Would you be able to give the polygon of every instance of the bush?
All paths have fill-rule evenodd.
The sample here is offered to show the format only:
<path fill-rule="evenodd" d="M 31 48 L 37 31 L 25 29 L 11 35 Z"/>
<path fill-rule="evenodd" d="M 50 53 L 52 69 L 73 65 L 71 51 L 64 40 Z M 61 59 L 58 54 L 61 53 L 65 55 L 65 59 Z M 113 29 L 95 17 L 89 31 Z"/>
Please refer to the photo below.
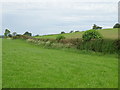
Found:
<path fill-rule="evenodd" d="M 85 32 L 82 37 L 84 41 L 88 41 L 96 39 L 101 39 L 102 37 L 100 33 L 95 30 L 89 30 Z"/>
<path fill-rule="evenodd" d="M 59 41 L 63 39 L 65 39 L 65 37 L 63 36 L 58 36 L 57 35 L 56 40 Z"/>
<path fill-rule="evenodd" d="M 45 47 L 49 48 L 52 47 L 53 42 L 49 41 L 48 41 L 46 42 L 45 43 Z"/>
<path fill-rule="evenodd" d="M 107 53 L 118 53 L 119 52 L 120 44 L 119 46 L 120 40 L 115 40 L 117 41 L 113 40 L 109 40 L 107 39 L 101 40 L 103 39 L 99 40 L 98 39 L 96 40 L 92 40 L 88 42 L 84 42 L 84 41 L 80 44 L 78 44 L 77 49 L 84 50 L 92 51 L 96 52 Z"/>
<path fill-rule="evenodd" d="M 83 40 L 79 38 L 75 39 L 59 39 L 58 38 L 59 42 L 58 41 L 54 39 L 55 40 L 49 39 L 50 40 L 46 39 L 45 40 L 43 39 L 32 38 L 30 39 L 31 38 L 27 39 L 27 41 L 35 44 L 35 45 L 39 45 L 47 48 L 75 48 L 81 50 L 85 50 L 89 51 L 100 52 L 105 54 L 106 53 L 120 53 L 120 40 L 115 40 L 103 39 L 99 39 L 87 41 L 83 41 Z"/>
<path fill-rule="evenodd" d="M 12 39 L 19 39 L 19 36 L 13 36 Z"/>

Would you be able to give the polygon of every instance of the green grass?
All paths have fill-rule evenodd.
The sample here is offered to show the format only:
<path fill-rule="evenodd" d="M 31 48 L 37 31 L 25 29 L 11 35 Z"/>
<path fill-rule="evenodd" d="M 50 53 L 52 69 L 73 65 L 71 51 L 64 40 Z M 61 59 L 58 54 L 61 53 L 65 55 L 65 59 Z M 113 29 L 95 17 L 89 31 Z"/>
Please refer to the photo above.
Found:
<path fill-rule="evenodd" d="M 10 40 L 4 39 L 3 42 L 3 75 L 3 88 L 117 88 L 118 86 L 118 59 L 116 56 L 112 55 L 99 55 L 95 54 L 79 53 L 67 50 L 46 49 L 32 44 L 27 43 L 23 40 Z"/>
<path fill-rule="evenodd" d="M 113 29 L 109 28 L 111 29 L 106 29 L 98 30 L 98 32 L 100 32 L 103 36 L 105 39 L 118 39 L 118 29 Z M 82 33 L 83 35 L 84 31 L 82 32 L 78 32 L 74 33 L 76 32 L 72 33 L 68 33 L 62 34 L 61 35 L 65 36 L 67 39 L 74 38 L 82 38 Z M 60 34 L 56 34 L 57 35 L 50 35 L 38 36 L 35 38 L 45 38 L 52 39 L 56 39 L 57 36 L 60 35 Z"/>

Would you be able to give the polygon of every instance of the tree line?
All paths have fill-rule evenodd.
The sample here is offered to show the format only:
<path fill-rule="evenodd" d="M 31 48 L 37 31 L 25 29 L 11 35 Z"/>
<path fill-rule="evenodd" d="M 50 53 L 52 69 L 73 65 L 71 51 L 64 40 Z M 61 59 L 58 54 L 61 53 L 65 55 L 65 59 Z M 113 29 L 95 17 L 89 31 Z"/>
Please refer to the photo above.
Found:
<path fill-rule="evenodd" d="M 19 36 L 22 34 L 17 34 L 17 32 L 10 33 L 12 32 L 8 29 L 5 29 L 5 31 L 4 36 L 6 37 Z M 31 36 L 32 36 L 32 33 L 31 33 L 27 31 L 28 32 L 26 32 L 22 35 Z"/>
<path fill-rule="evenodd" d="M 22 34 L 17 34 L 17 32 L 10 33 L 12 32 L 8 29 L 5 29 L 5 31 L 4 36 L 6 37 L 19 36 Z M 95 23 L 92 28 L 94 30 L 98 30 L 103 28 L 97 25 Z M 22 35 L 31 36 L 32 36 L 32 33 L 31 33 L 27 31 Z M 116 23 L 113 27 L 114 28 L 120 28 L 120 23 Z M 62 31 L 61 34 L 64 34 L 66 32 Z M 74 31 L 70 31 L 69 33 L 73 33 Z M 80 31 L 75 31 L 75 32 L 79 32 Z M 38 36 L 40 35 L 35 35 Z"/>

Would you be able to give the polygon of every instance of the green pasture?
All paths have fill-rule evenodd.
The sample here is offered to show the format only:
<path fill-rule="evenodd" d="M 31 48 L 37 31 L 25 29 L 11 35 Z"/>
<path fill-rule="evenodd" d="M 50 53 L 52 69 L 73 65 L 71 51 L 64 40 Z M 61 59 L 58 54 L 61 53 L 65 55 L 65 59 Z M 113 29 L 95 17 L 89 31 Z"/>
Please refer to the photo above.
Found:
<path fill-rule="evenodd" d="M 17 40 L 3 39 L 3 46 L 2 55 L 3 53 L 2 60 L 3 69 L 2 78 L 3 88 L 117 88 L 118 86 L 118 59 L 117 55 L 107 54 L 107 55 L 88 53 L 77 52 L 70 50 L 51 49 L 47 49 L 28 43 L 24 40 Z M 110 31 L 112 34 L 117 33 L 117 29 L 113 29 L 115 30 L 108 30 L 102 31 L 102 30 L 99 32 L 106 34 L 105 32 Z M 74 37 L 77 35 L 80 36 L 81 32 L 77 33 L 71 33 L 72 37 Z M 112 35 L 106 36 L 107 39 L 107 37 L 116 38 L 116 36 Z M 71 37 L 69 34 L 64 34 L 67 38 Z M 48 36 L 49 37 L 56 37 L 54 36 Z M 42 36 L 46 38 L 47 36 L 46 36 Z"/>
<path fill-rule="evenodd" d="M 62 34 L 48 35 L 40 36 L 34 37 L 37 38 L 45 38 L 52 39 L 56 39 L 56 38 L 58 35 L 62 35 L 66 37 L 67 39 L 74 38 L 82 38 L 82 33 L 83 35 L 84 31 L 80 32 L 68 33 Z M 116 28 L 113 29 L 111 28 L 109 29 L 96 30 L 104 37 L 102 38 L 109 39 L 118 39 L 118 29 Z"/>

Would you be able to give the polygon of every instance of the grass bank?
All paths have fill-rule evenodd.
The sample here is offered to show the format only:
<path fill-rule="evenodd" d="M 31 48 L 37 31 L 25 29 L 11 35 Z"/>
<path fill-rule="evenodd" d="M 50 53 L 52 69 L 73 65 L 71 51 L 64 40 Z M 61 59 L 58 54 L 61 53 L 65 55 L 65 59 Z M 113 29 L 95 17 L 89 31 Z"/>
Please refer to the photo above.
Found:
<path fill-rule="evenodd" d="M 35 44 L 41 46 L 49 48 L 74 48 L 80 50 L 92 51 L 96 52 L 100 52 L 105 54 L 109 53 L 110 54 L 120 53 L 120 40 L 103 39 L 99 39 L 87 41 L 83 41 L 82 39 L 67 39 L 59 40 L 59 41 L 55 39 L 42 39 L 30 38 L 32 39 L 27 39 L 27 41 Z"/>

